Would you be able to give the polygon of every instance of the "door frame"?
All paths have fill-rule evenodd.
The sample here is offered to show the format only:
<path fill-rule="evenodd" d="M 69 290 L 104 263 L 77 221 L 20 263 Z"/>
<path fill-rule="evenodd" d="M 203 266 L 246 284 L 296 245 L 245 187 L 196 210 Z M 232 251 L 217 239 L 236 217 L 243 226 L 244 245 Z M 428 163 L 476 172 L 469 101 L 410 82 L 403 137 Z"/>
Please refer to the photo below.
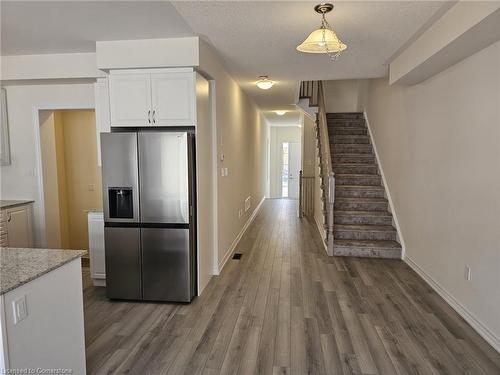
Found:
<path fill-rule="evenodd" d="M 37 105 L 33 106 L 33 122 L 35 142 L 35 162 L 36 166 L 35 171 L 37 181 L 38 199 L 38 220 L 39 224 L 38 229 L 39 233 L 36 237 L 39 241 L 38 245 L 42 247 L 47 247 L 46 225 L 45 216 L 44 188 L 43 183 L 42 150 L 41 152 L 40 120 L 39 111 L 46 111 L 71 110 L 95 110 L 95 104 L 85 103 L 78 104 L 64 105 L 53 104 Z"/>

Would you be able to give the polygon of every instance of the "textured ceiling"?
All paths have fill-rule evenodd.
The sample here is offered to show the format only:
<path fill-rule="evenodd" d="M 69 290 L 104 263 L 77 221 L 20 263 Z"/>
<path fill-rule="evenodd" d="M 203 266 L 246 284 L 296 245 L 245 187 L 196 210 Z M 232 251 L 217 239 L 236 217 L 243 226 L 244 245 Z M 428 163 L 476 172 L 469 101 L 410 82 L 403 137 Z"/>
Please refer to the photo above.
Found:
<path fill-rule="evenodd" d="M 86 52 L 95 51 L 95 40 L 138 39 L 200 35 L 219 52 L 226 66 L 243 88 L 263 110 L 290 109 L 296 98 L 296 92 L 299 80 L 367 78 L 384 76 L 387 71 L 386 61 L 409 39 L 438 12 L 444 3 L 428 1 L 377 2 L 337 1 L 333 12 L 328 15 L 328 20 L 348 48 L 337 62 L 330 62 L 326 55 L 299 54 L 294 48 L 320 23 L 320 18 L 312 9 L 317 2 L 287 1 L 232 1 L 228 2 L 210 1 L 151 2 L 147 1 L 122 2 L 118 1 L 76 2 L 72 1 L 38 2 L 1 1 L 1 55 Z M 264 91 L 256 88 L 254 82 L 260 74 L 267 74 L 278 83 L 270 90 Z M 273 113 L 266 117 L 273 122 Z"/>
<path fill-rule="evenodd" d="M 320 79 L 343 79 L 381 77 L 387 74 L 386 61 L 423 25 L 443 6 L 443 2 L 418 1 L 358 2 L 335 2 L 335 10 L 328 15 L 328 21 L 349 47 L 337 62 L 330 62 L 326 55 L 301 54 L 294 49 L 311 31 L 319 26 L 320 18 L 312 9 L 318 2 L 278 1 L 244 2 L 203 2 L 183 1 L 173 3 L 176 8 L 193 30 L 211 43 L 219 52 L 235 77 L 261 108 L 269 110 L 281 105 L 294 103 L 295 99 L 297 82 L 301 80 Z M 257 75 L 266 74 L 279 83 L 269 91 L 258 90 L 254 85 Z"/>

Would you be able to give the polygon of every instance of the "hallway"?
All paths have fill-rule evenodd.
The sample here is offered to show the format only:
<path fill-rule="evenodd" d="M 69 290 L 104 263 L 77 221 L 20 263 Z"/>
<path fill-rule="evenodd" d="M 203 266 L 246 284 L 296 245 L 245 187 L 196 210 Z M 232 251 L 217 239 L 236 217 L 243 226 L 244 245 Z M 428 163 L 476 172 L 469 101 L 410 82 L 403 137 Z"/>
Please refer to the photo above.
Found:
<path fill-rule="evenodd" d="M 87 366 L 87 374 L 110 373 L 153 374 L 379 374 L 498 374 L 500 370 L 500 356 L 482 339 L 422 280 L 401 261 L 372 259 L 327 257 L 323 249 L 314 223 L 296 217 L 296 200 L 267 200 L 235 250 L 243 255 L 241 260 L 229 260 L 220 277 L 212 278 L 202 296 L 189 305 L 121 302 L 106 300 L 103 288 L 92 288 L 88 271 L 84 271 L 84 301 Z"/>

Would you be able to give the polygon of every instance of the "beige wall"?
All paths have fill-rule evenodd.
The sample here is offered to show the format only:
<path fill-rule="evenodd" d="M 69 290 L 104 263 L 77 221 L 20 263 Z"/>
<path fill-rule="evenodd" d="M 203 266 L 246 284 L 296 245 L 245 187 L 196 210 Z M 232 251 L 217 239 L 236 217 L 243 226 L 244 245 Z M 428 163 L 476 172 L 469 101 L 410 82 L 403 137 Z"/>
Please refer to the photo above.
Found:
<path fill-rule="evenodd" d="M 406 247 L 406 256 L 431 278 L 477 320 L 498 344 L 500 331 L 500 223 L 500 42 L 498 42 L 416 86 L 388 86 L 387 78 L 374 80 L 370 83 L 367 99 L 366 111 Z M 471 281 L 465 280 L 464 271 L 466 266 L 471 266 Z"/>
<path fill-rule="evenodd" d="M 229 74 L 218 56 L 206 44 L 200 43 L 200 70 L 210 79 L 215 80 L 216 88 L 215 100 L 216 106 L 215 116 L 217 139 L 217 202 L 217 225 L 218 261 L 219 267 L 226 261 L 235 242 L 256 207 L 263 198 L 265 193 L 265 163 L 266 125 L 258 109 Z M 244 200 L 251 195 L 252 207 L 239 218 L 238 210 L 244 208 Z M 229 176 L 222 177 L 220 171 L 223 167 L 228 168 Z M 220 160 L 220 154 L 224 154 L 224 161 Z"/>
<path fill-rule="evenodd" d="M 332 80 L 330 81 L 323 81 L 323 85 L 325 100 L 326 112 L 329 113 L 356 112 L 362 111 L 363 97 L 365 90 L 366 80 Z"/>
<path fill-rule="evenodd" d="M 66 197 L 69 227 L 69 247 L 73 249 L 88 249 L 87 211 L 91 209 L 102 210 L 101 174 L 100 169 L 97 165 L 96 132 L 94 110 L 72 110 L 61 112 L 61 119 L 63 126 L 64 149 L 66 172 Z"/>
<path fill-rule="evenodd" d="M 303 117 L 301 132 L 302 136 L 302 170 L 304 176 L 314 176 L 315 170 L 315 160 L 317 153 L 316 145 L 316 141 L 315 122 L 307 116 Z"/>
<path fill-rule="evenodd" d="M 93 110 L 52 111 L 46 116 L 42 112 L 40 133 L 42 154 L 45 218 L 47 245 L 50 248 L 88 249 L 87 213 L 89 209 L 102 209 L 101 184 L 101 176 L 100 169 L 97 165 L 96 151 L 95 118 Z M 91 185 L 94 185 L 93 191 Z"/>
<path fill-rule="evenodd" d="M 43 180 L 44 190 L 45 215 L 47 248 L 61 248 L 61 234 L 59 208 L 59 195 L 56 140 L 54 120 L 54 114 L 50 111 L 40 111 L 40 138 L 42 157 Z"/>
<path fill-rule="evenodd" d="M 282 162 L 281 158 L 282 152 L 282 142 L 301 142 L 301 129 L 297 126 L 272 126 L 270 129 L 270 165 L 269 169 L 270 173 L 270 198 L 281 198 L 281 170 Z"/>

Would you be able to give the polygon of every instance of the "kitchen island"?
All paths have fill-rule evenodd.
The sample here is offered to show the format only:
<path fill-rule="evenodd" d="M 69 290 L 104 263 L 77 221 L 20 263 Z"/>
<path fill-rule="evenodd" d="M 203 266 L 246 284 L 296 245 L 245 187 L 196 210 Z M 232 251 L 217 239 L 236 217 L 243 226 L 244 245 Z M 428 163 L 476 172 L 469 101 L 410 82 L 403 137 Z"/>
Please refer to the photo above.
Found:
<path fill-rule="evenodd" d="M 0 248 L 0 373 L 9 373 L 3 369 L 21 369 L 27 373 L 36 373 L 45 370 L 59 371 L 52 373 L 85 374 L 85 350 L 83 316 L 83 301 L 80 257 L 87 251 L 71 250 L 24 248 Z"/>

